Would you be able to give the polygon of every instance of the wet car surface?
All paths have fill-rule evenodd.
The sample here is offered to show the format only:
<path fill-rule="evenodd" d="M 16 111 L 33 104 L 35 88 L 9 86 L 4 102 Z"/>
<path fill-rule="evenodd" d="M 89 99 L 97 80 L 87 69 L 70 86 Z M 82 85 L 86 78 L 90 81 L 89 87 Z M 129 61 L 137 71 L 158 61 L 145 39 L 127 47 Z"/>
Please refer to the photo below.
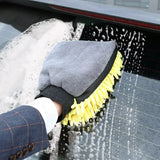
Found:
<path fill-rule="evenodd" d="M 121 79 L 116 83 L 114 91 L 110 96 L 111 98 L 105 105 L 103 109 L 97 114 L 97 118 L 91 119 L 85 127 L 73 128 L 75 127 L 62 127 L 60 138 L 57 147 L 57 152 L 49 156 L 41 154 L 41 158 L 38 156 L 33 158 L 38 159 L 53 159 L 53 157 L 57 159 L 67 159 L 84 160 L 82 159 L 105 160 L 137 160 L 141 159 L 148 160 L 158 160 L 160 156 L 160 101 L 159 103 L 160 97 L 160 52 L 159 47 L 160 37 L 160 33 L 158 32 L 120 25 L 116 25 L 104 22 L 95 22 L 91 20 L 85 24 L 80 40 L 86 40 L 101 41 L 116 40 L 118 47 L 124 58 L 124 67 L 122 71 Z M 6 44 L 8 42 L 25 30 L 32 24 L 43 20 L 58 16 L 45 11 L 25 7 L 23 8 L 17 5 L 4 5 L 0 7 L 0 48 L 3 48 Z M 63 16 L 60 18 L 65 21 L 75 20 L 74 17 Z"/>

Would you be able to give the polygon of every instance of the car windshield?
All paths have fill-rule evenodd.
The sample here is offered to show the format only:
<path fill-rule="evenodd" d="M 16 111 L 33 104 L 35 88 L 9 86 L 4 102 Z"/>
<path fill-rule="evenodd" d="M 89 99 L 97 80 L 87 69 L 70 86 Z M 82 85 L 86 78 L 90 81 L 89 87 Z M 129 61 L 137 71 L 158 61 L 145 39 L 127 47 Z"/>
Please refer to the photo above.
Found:
<path fill-rule="evenodd" d="M 110 99 L 98 113 L 95 118 L 91 119 L 84 127 L 69 127 L 58 125 L 54 128 L 53 137 L 50 148 L 44 152 L 37 153 L 26 160 L 51 160 L 55 159 L 64 160 L 119 160 L 156 160 L 160 159 L 160 50 L 159 46 L 160 40 L 160 31 L 133 26 L 125 25 L 120 22 L 114 23 L 108 21 L 91 18 L 65 13 L 49 10 L 43 9 L 42 4 L 36 8 L 10 3 L 0 3 L 0 87 L 0 113 L 5 112 L 25 103 L 31 102 L 37 94 L 37 83 L 40 70 L 46 56 L 59 41 L 81 40 L 94 41 L 116 41 L 118 49 L 122 54 L 124 67 L 121 71 L 122 75 L 119 81 L 116 81 L 113 93 L 109 93 Z M 91 11 L 97 14 L 97 10 L 102 13 L 110 13 L 126 17 L 131 17 L 136 19 L 150 21 L 150 23 L 160 24 L 160 18 L 156 15 L 160 15 L 160 0 L 79 0 L 45 0 L 45 2 L 62 6 L 69 6 L 74 9 L 78 8 Z M 80 2 L 87 2 L 88 6 L 83 6 Z M 128 12 L 131 11 L 138 17 L 135 17 Z M 150 13 L 143 16 L 138 13 Z M 98 8 L 99 5 L 107 9 Z M 120 7 L 124 13 L 119 12 Z M 117 7 L 114 11 L 112 6 Z M 141 12 L 135 12 L 136 9 Z M 78 5 L 69 2 L 74 2 Z"/>

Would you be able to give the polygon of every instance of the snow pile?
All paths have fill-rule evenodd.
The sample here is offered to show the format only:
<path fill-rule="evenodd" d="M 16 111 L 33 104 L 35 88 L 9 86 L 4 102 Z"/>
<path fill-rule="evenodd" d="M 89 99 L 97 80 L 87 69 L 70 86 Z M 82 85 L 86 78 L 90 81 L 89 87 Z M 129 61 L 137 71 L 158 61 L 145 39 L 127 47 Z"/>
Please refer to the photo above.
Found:
<path fill-rule="evenodd" d="M 51 20 L 44 21 L 33 25 L 28 29 L 10 42 L 4 49 L 0 51 L 0 87 L 1 85 L 0 94 L 0 113 L 2 113 L 12 109 L 13 108 L 22 104 L 26 104 L 32 101 L 38 93 L 37 88 L 38 84 L 38 80 L 39 74 L 43 64 L 45 58 L 52 49 L 58 42 L 72 40 L 72 31 L 73 33 L 72 23 L 65 23 L 59 20 L 55 19 L 49 19 Z"/>

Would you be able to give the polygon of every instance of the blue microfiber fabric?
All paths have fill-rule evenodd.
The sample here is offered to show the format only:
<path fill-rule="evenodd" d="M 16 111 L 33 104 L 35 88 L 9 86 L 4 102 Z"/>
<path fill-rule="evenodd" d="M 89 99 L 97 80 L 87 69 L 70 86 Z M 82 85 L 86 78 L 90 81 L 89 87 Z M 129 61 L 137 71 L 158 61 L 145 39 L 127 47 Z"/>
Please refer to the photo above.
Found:
<path fill-rule="evenodd" d="M 54 85 L 55 86 L 60 87 L 70 94 L 74 96 L 75 97 L 82 95 L 86 90 L 98 77 L 103 71 L 104 70 L 114 51 L 116 47 L 116 42 L 114 41 L 105 42 L 85 41 L 72 41 L 68 42 L 62 42 L 57 45 L 56 46 L 51 52 L 45 61 L 39 77 L 39 90 L 43 90 L 45 88 L 50 85 Z"/>

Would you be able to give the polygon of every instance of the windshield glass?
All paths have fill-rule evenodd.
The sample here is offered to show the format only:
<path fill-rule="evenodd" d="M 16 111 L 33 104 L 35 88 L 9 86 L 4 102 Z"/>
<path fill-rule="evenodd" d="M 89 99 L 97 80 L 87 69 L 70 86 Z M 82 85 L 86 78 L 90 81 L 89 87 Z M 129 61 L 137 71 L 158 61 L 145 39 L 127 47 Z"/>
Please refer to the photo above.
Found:
<path fill-rule="evenodd" d="M 64 40 L 108 41 L 115 40 L 119 50 L 123 56 L 123 63 L 124 67 L 121 72 L 122 76 L 115 86 L 113 94 L 109 94 L 110 99 L 98 113 L 95 118 L 91 119 L 85 126 L 77 128 L 56 126 L 53 133 L 53 139 L 50 141 L 51 145 L 44 153 L 36 154 L 26 159 L 29 160 L 51 160 L 55 159 L 60 160 L 70 160 L 74 159 L 79 160 L 142 160 L 158 160 L 160 156 L 160 120 L 159 116 L 160 112 L 160 53 L 159 45 L 160 39 L 160 31 L 154 32 L 150 30 L 145 30 L 134 27 L 130 27 L 123 25 L 109 23 L 108 21 L 102 21 L 84 18 L 83 23 L 79 20 L 83 17 L 76 18 L 66 14 L 57 14 L 37 9 L 11 4 L 0 4 L 0 82 L 1 90 L 0 103 L 0 114 L 19 106 L 21 104 L 26 104 L 32 101 L 37 94 L 37 83 L 40 70 L 46 55 L 49 54 L 57 43 Z M 150 11 L 155 9 L 158 13 L 160 6 L 158 0 L 127 0 L 105 0 L 97 0 L 92 9 L 96 9 L 99 4 L 112 4 L 119 7 L 133 8 Z M 89 1 L 78 0 L 80 2 L 87 2 Z M 58 22 L 61 16 L 62 22 Z M 72 24 L 75 26 L 73 31 Z M 155 19 L 159 18 L 151 16 Z M 77 0 L 70 1 L 75 1 L 77 4 Z M 79 5 L 73 7 L 79 7 Z"/>

